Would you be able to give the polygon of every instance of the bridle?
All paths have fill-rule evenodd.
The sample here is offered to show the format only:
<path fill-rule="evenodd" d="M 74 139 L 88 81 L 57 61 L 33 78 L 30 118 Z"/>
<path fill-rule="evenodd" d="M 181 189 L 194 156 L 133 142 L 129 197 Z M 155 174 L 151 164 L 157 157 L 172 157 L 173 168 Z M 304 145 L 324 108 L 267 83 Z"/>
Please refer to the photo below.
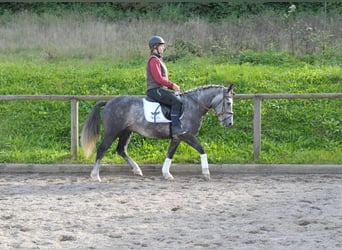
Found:
<path fill-rule="evenodd" d="M 223 89 L 222 94 L 223 94 L 222 97 L 222 102 L 221 100 L 222 104 L 222 107 L 221 112 L 217 113 L 216 112 L 216 116 L 219 116 L 217 117 L 227 114 L 233 115 L 233 112 L 231 111 L 224 111 L 224 108 L 225 104 L 224 100 L 226 96 L 225 93 L 225 89 Z"/>
<path fill-rule="evenodd" d="M 222 107 L 221 112 L 217 112 L 215 111 L 216 116 L 220 117 L 221 116 L 226 115 L 224 114 L 229 114 L 233 115 L 233 112 L 229 111 L 224 111 L 224 100 L 226 95 L 225 94 L 225 89 L 223 88 L 222 94 L 222 98 L 221 103 L 222 101 Z M 196 100 L 190 96 L 189 97 L 200 106 L 205 109 L 205 110 L 210 111 L 211 108 L 207 107 L 206 105 L 202 103 L 197 100 Z M 216 106 L 220 104 L 218 102 L 218 104 Z"/>

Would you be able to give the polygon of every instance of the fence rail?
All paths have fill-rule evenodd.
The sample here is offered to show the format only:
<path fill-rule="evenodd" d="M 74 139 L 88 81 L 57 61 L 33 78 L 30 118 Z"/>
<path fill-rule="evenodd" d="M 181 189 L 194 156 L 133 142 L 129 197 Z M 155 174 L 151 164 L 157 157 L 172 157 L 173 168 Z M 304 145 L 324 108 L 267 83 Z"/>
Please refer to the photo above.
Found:
<path fill-rule="evenodd" d="M 71 124 L 71 154 L 73 158 L 77 158 L 79 147 L 79 116 L 78 112 L 79 108 L 79 101 L 90 101 L 109 100 L 118 96 L 102 95 L 85 96 L 77 95 L 0 95 L 0 101 L 36 100 L 65 101 L 71 101 L 71 114 L 70 118 Z M 234 99 L 254 99 L 254 106 L 253 129 L 253 136 L 254 158 L 260 158 L 261 152 L 261 118 L 262 100 L 265 99 L 337 99 L 342 98 L 342 93 L 313 93 L 311 94 L 239 94 L 235 95 Z M 143 97 L 142 95 L 137 97 Z"/>

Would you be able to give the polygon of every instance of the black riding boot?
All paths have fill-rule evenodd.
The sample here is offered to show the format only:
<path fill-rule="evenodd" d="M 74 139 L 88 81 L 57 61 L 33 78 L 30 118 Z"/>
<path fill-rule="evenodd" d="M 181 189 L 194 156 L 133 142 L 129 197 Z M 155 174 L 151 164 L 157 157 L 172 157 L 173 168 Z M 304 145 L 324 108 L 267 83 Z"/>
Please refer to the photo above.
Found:
<path fill-rule="evenodd" d="M 183 129 L 179 120 L 179 116 L 180 116 L 178 112 L 173 112 L 173 109 L 171 112 L 172 132 L 172 136 L 178 136 L 186 133 L 187 131 L 184 129 Z"/>

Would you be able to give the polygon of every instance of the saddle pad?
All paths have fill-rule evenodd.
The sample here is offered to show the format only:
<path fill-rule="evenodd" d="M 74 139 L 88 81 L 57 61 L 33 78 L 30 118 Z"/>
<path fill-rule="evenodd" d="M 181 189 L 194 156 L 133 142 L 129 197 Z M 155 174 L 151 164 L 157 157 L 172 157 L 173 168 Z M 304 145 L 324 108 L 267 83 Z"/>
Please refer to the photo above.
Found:
<path fill-rule="evenodd" d="M 165 117 L 162 111 L 161 106 L 158 102 L 152 102 L 145 99 L 147 98 L 143 98 L 143 106 L 145 119 L 149 122 L 156 123 L 170 123 L 171 121 Z"/>

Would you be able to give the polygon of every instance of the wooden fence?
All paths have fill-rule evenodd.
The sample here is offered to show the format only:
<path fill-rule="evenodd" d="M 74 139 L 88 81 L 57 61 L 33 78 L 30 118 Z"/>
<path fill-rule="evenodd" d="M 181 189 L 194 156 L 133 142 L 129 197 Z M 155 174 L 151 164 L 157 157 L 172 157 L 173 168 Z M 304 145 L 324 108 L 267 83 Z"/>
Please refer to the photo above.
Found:
<path fill-rule="evenodd" d="M 79 116 L 78 112 L 79 108 L 79 101 L 89 101 L 110 100 L 116 96 L 104 96 L 100 95 L 92 96 L 83 96 L 61 95 L 0 95 L 0 101 L 36 100 L 66 101 L 71 101 L 71 154 L 73 158 L 77 158 L 79 147 Z M 254 158 L 259 158 L 261 154 L 261 118 L 262 100 L 265 99 L 329 99 L 335 99 L 342 98 L 342 93 L 316 93 L 314 94 L 239 94 L 235 95 L 234 99 L 254 99 L 253 137 L 254 141 Z"/>

